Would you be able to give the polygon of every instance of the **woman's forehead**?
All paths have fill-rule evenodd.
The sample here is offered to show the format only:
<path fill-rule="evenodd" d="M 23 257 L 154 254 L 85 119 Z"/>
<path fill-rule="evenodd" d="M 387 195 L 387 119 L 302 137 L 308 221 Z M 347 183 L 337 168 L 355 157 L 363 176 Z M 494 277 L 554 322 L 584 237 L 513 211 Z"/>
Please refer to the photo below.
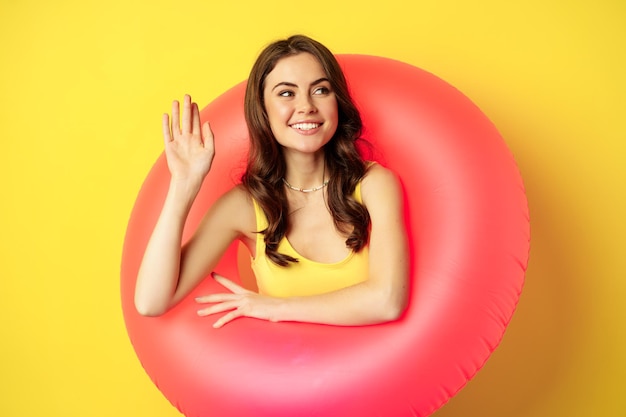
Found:
<path fill-rule="evenodd" d="M 311 83 L 328 78 L 320 62 L 311 54 L 304 52 L 296 55 L 292 55 L 281 58 L 274 67 L 268 74 L 265 81 L 266 88 L 272 88 L 279 83 L 288 83 L 300 87 L 308 87 Z"/>

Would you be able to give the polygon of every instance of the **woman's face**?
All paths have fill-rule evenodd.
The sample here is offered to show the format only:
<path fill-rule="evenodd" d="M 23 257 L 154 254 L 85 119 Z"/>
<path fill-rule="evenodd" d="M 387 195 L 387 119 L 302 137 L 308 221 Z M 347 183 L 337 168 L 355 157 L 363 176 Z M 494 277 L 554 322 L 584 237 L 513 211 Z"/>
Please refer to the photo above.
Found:
<path fill-rule="evenodd" d="M 325 144 L 329 142 L 337 129 L 338 119 L 337 101 L 334 93 L 331 89 L 331 85 L 321 65 L 315 57 L 308 53 L 301 53 L 280 59 L 271 72 L 267 75 L 263 92 L 265 107 L 273 134 L 280 145 L 287 150 L 304 153 L 314 153 L 320 151 Z"/>

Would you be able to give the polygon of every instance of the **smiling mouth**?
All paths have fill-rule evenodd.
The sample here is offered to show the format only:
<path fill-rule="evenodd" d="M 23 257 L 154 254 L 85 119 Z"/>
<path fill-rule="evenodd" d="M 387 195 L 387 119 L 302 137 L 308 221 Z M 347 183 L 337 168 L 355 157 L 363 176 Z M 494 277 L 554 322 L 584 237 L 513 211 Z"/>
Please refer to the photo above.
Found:
<path fill-rule="evenodd" d="M 305 131 L 311 130 L 317 128 L 322 125 L 320 124 L 322 123 L 298 123 L 291 125 L 292 128 Z"/>

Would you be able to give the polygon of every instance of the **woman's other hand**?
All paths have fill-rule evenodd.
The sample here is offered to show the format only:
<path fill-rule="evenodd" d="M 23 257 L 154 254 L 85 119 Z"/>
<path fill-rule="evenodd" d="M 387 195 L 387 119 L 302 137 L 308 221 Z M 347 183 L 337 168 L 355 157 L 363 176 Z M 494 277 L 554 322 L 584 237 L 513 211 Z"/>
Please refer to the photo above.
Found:
<path fill-rule="evenodd" d="M 278 317 L 278 313 L 282 303 L 280 299 L 261 295 L 255 292 L 247 290 L 234 282 L 214 272 L 213 276 L 217 282 L 230 291 L 229 293 L 220 293 L 197 297 L 195 301 L 202 304 L 209 303 L 214 305 L 201 309 L 197 312 L 199 316 L 206 316 L 229 311 L 213 324 L 213 328 L 219 328 L 231 321 L 240 317 L 250 317 L 274 322 L 279 321 Z"/>

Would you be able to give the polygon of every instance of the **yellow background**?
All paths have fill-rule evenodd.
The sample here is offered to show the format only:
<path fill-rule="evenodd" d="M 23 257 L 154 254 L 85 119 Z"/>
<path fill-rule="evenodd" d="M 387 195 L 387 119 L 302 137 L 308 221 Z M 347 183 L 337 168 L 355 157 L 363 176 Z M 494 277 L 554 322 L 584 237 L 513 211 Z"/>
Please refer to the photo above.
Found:
<path fill-rule="evenodd" d="M 468 94 L 497 125 L 517 159 L 525 181 L 532 219 L 532 249 L 525 290 L 503 343 L 477 377 L 434 416 L 441 417 L 499 417 L 618 416 L 626 414 L 625 380 L 626 376 L 626 220 L 626 115 L 626 4 L 623 0 L 433 1 L 385 0 L 295 2 L 291 1 L 75 1 L 0 0 L 0 26 L 0 410 L 0 416 L 175 416 L 179 414 L 160 394 L 142 370 L 126 337 L 119 300 L 119 267 L 126 222 L 142 180 L 161 151 L 160 119 L 172 100 L 189 92 L 202 106 L 244 78 L 259 50 L 269 41 L 298 31 L 308 34 L 328 45 L 335 52 L 380 55 L 405 61 L 433 72 Z"/>

